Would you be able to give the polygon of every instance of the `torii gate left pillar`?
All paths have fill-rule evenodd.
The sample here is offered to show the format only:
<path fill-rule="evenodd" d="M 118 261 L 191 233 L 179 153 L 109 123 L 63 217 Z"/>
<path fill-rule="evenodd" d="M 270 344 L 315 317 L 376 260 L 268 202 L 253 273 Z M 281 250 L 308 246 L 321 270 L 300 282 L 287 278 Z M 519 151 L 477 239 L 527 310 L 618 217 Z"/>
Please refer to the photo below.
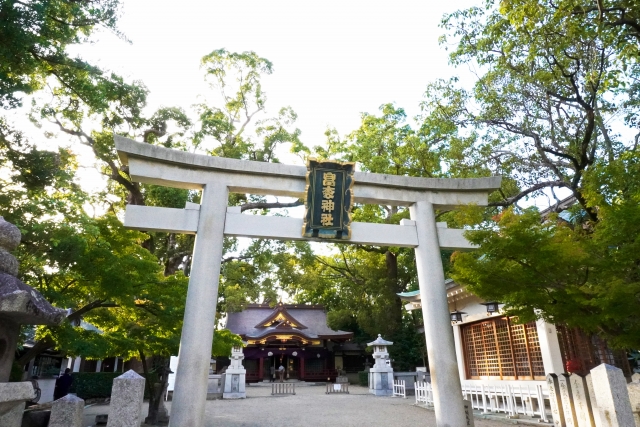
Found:
<path fill-rule="evenodd" d="M 172 406 L 180 409 L 171 411 L 170 422 L 171 426 L 204 426 L 204 416 L 203 405 L 198 390 L 205 390 L 204 396 L 205 400 L 208 381 L 208 376 L 216 314 L 220 271 L 223 248 L 225 218 L 228 201 L 228 188 L 223 184 L 212 182 L 204 186 L 201 203 L 188 290 L 187 294 L 178 361 L 178 369 L 181 375 L 176 375 Z"/>
<path fill-rule="evenodd" d="M 203 427 L 204 423 L 208 371 L 214 328 L 223 240 L 224 235 L 287 240 L 314 240 L 301 237 L 303 219 L 242 214 L 237 207 L 227 207 L 229 192 L 281 196 L 304 197 L 306 167 L 245 161 L 192 154 L 136 142 L 115 135 L 116 147 L 123 163 L 128 163 L 130 176 L 134 181 L 180 188 L 203 190 L 201 204 L 180 209 L 139 206 L 127 206 L 125 226 L 141 230 L 197 234 L 187 296 L 170 423 L 171 427 Z M 452 329 L 450 324 L 440 249 L 472 249 L 460 230 L 449 229 L 435 221 L 435 209 L 449 209 L 459 205 L 487 203 L 488 192 L 500 187 L 500 178 L 456 179 L 433 179 L 363 173 L 356 173 L 353 194 L 355 203 L 409 206 L 412 220 L 403 220 L 400 225 L 361 223 L 351 223 L 351 240 L 346 243 L 415 248 L 432 382 L 437 427 L 466 425 Z"/>

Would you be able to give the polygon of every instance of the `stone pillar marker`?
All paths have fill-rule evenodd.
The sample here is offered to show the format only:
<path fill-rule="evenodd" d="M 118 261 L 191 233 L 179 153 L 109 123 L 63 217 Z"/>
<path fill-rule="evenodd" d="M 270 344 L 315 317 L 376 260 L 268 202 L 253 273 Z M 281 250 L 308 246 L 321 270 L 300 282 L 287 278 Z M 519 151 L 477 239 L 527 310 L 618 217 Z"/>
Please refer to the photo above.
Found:
<path fill-rule="evenodd" d="M 142 419 L 142 407 L 144 395 L 145 379 L 131 369 L 122 375 L 114 379 L 112 388 L 110 410 L 107 427 L 140 427 Z"/>
<path fill-rule="evenodd" d="M 598 415 L 603 427 L 629 427 L 635 425 L 633 414 L 631 408 L 631 404 L 627 389 L 627 383 L 622 370 L 613 366 L 604 363 L 591 370 L 593 386 L 598 408 Z"/>
<path fill-rule="evenodd" d="M 415 221 L 418 245 L 415 249 L 416 262 L 423 312 L 426 339 L 437 427 L 456 426 L 466 425 L 461 386 L 446 291 L 444 283 L 445 279 L 438 240 L 433 238 L 438 233 L 433 204 L 426 201 L 418 201 L 409 207 L 411 219 Z"/>
<path fill-rule="evenodd" d="M 393 369 L 390 363 L 389 354 L 386 347 L 394 344 L 393 343 L 385 340 L 378 333 L 378 338 L 374 341 L 367 344 L 367 346 L 372 346 L 374 351 L 373 350 L 374 366 L 369 371 L 369 392 L 377 396 L 389 396 L 393 395 Z"/>
<path fill-rule="evenodd" d="M 559 383 L 557 375 L 553 374 L 548 374 L 546 378 L 552 415 L 554 426 L 559 427 L 566 427 L 562 403 L 559 391 Z"/>
<path fill-rule="evenodd" d="M 640 382 L 632 382 L 628 384 L 627 383 L 627 387 L 635 424 L 636 427 L 640 427 Z"/>
<path fill-rule="evenodd" d="M 589 373 L 585 376 L 585 380 L 592 409 L 593 417 L 596 427 L 602 427 L 602 423 L 598 414 L 598 407 L 596 399 L 596 395 L 593 387 L 593 383 L 591 373 Z"/>
<path fill-rule="evenodd" d="M 84 400 L 74 395 L 69 394 L 53 402 L 50 419 L 48 427 L 83 427 L 83 420 Z"/>
<path fill-rule="evenodd" d="M 574 404 L 574 398 L 569 375 L 562 372 L 558 377 L 559 392 L 562 404 L 565 423 L 567 427 L 578 427 L 576 411 Z"/>
<path fill-rule="evenodd" d="M 595 424 L 591 402 L 592 397 L 589 393 L 586 379 L 578 374 L 572 373 L 570 376 L 571 389 L 574 402 L 574 406 L 577 419 L 577 427 L 595 427 Z"/>
<path fill-rule="evenodd" d="M 241 361 L 244 359 L 243 350 L 243 346 L 233 346 L 231 354 L 231 364 L 227 369 L 225 375 L 225 380 L 223 392 L 223 399 L 241 399 L 246 398 L 245 384 L 246 382 L 246 371 Z"/>
<path fill-rule="evenodd" d="M 475 425 L 473 413 L 473 408 L 471 402 L 467 400 L 463 400 L 464 409 L 465 413 L 465 426 L 468 427 L 475 427 Z"/>

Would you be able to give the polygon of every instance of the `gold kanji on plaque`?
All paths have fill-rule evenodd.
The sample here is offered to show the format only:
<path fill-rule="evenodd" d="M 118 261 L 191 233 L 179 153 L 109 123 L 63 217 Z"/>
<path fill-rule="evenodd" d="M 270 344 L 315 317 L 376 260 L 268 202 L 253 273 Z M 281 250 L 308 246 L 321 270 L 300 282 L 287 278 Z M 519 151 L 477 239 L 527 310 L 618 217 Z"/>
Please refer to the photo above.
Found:
<path fill-rule="evenodd" d="M 333 215 L 331 214 L 327 214 L 323 213 L 322 215 L 321 213 L 321 224 L 324 226 L 332 226 L 333 224 Z"/>
<path fill-rule="evenodd" d="M 321 204 L 321 208 L 323 212 L 330 212 L 334 211 L 335 207 L 335 203 L 331 200 L 322 200 Z"/>
<path fill-rule="evenodd" d="M 324 172 L 323 175 L 323 180 L 322 185 L 325 186 L 335 187 L 336 183 L 336 174 L 331 172 Z"/>
<path fill-rule="evenodd" d="M 350 211 L 353 204 L 353 177 L 355 165 L 349 162 L 339 162 L 328 160 L 319 161 L 312 158 L 308 159 L 306 181 L 305 217 L 302 229 L 302 236 L 310 238 L 333 239 L 346 240 L 350 239 L 351 233 L 350 225 L 351 217 Z"/>
<path fill-rule="evenodd" d="M 336 188 L 327 186 L 328 187 L 323 187 L 322 192 L 324 198 L 327 199 L 333 199 L 335 194 L 335 189 Z"/>

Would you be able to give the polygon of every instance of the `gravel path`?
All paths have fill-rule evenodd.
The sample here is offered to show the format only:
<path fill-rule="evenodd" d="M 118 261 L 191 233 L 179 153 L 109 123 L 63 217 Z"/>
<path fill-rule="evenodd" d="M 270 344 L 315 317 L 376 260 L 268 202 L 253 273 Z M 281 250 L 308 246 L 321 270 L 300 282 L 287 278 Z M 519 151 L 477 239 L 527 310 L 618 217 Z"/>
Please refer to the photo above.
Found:
<path fill-rule="evenodd" d="M 324 386 L 297 387 L 295 396 L 274 397 L 270 395 L 271 389 L 267 387 L 247 387 L 247 399 L 233 400 L 221 400 L 207 401 L 206 412 L 206 427 L 355 427 L 377 425 L 395 427 L 436 427 L 434 412 L 414 406 L 414 397 L 404 398 L 377 397 L 370 395 L 365 387 L 351 386 L 349 395 L 337 394 L 326 395 Z M 92 426 L 97 414 L 108 413 L 109 405 L 97 405 L 85 409 L 85 426 Z M 498 427 L 507 425 L 500 422 L 475 419 L 476 427 Z M 170 408 L 171 402 L 166 404 Z"/>

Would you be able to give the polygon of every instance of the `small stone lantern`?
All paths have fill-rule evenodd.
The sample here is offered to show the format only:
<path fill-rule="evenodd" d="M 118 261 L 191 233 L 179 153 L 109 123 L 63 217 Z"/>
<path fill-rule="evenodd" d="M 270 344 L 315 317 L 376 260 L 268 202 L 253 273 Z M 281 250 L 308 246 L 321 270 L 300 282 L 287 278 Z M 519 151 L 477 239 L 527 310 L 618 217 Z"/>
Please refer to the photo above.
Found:
<path fill-rule="evenodd" d="M 369 371 L 369 392 L 377 396 L 389 396 L 393 395 L 393 369 L 390 362 L 387 346 L 393 345 L 393 342 L 385 341 L 379 333 L 377 340 L 366 344 L 373 347 L 373 357 L 375 362 L 373 367 Z"/>
<path fill-rule="evenodd" d="M 233 346 L 230 358 L 231 362 L 230 366 L 226 370 L 225 375 L 223 395 L 223 399 L 241 399 L 246 398 L 245 384 L 246 380 L 246 371 L 241 361 L 244 359 L 243 346 Z M 247 345 L 244 341 L 242 345 Z"/>

